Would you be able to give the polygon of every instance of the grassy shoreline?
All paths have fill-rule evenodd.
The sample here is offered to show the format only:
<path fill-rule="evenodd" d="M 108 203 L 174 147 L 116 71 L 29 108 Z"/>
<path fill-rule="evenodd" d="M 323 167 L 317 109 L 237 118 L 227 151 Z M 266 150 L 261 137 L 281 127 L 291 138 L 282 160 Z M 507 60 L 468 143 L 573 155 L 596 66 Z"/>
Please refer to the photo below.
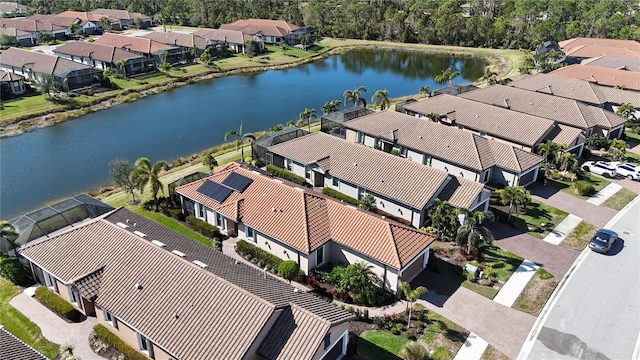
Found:
<path fill-rule="evenodd" d="M 104 110 L 121 103 L 134 101 L 141 98 L 197 82 L 229 75 L 285 69 L 297 66 L 354 50 L 414 51 L 429 54 L 441 54 L 455 56 L 474 56 L 486 59 L 494 72 L 498 73 L 498 78 L 514 77 L 519 75 L 518 68 L 526 53 L 518 50 L 508 50 L 413 44 L 345 39 L 341 40 L 325 38 L 318 43 L 317 50 L 310 53 L 295 49 L 288 50 L 286 54 L 280 49 L 271 47 L 268 53 L 250 59 L 244 56 L 222 59 L 215 62 L 215 67 L 206 67 L 200 63 L 174 68 L 169 76 L 162 74 L 154 74 L 143 79 L 114 80 L 122 89 L 108 91 L 102 95 L 80 96 L 56 102 L 46 100 L 46 95 L 34 95 L 4 102 L 5 107 L 0 112 L 0 138 L 14 136 L 35 129 L 53 125 L 60 122 L 67 121 L 97 111 Z M 28 109 L 20 113 L 17 108 Z"/>

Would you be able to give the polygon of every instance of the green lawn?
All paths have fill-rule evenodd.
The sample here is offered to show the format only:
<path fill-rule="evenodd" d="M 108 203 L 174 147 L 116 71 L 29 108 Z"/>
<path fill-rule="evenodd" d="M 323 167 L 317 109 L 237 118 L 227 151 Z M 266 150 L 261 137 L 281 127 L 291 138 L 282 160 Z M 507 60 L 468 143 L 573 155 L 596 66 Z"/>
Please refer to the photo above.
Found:
<path fill-rule="evenodd" d="M 525 208 L 521 210 L 519 214 L 512 214 L 510 224 L 520 230 L 520 231 L 528 233 L 538 238 L 542 239 L 557 225 L 568 215 L 568 213 L 556 208 L 536 201 L 532 201 Z M 506 214 L 500 214 L 500 217 L 506 219 Z M 495 211 L 501 213 L 497 208 Z"/>
<path fill-rule="evenodd" d="M 186 227 L 180 222 L 172 218 L 168 217 L 163 214 L 152 211 L 143 210 L 140 206 L 136 206 L 133 211 L 177 232 L 181 234 L 191 238 L 207 246 L 211 247 L 212 245 L 211 239 L 208 238 L 198 233 L 197 233 Z"/>
<path fill-rule="evenodd" d="M 554 278 L 552 274 L 541 268 L 539 268 L 536 273 L 528 283 L 514 303 L 513 308 L 517 309 L 535 316 L 538 316 L 540 312 L 553 292 L 558 283 Z"/>
<path fill-rule="evenodd" d="M 47 100 L 47 96 L 35 92 L 15 99 L 5 100 L 1 101 L 3 106 L 0 110 L 0 121 L 5 121 L 19 117 L 25 116 L 38 113 L 45 111 L 56 111 L 65 108 L 65 105 L 52 102 Z"/>
<path fill-rule="evenodd" d="M 420 339 L 422 341 L 428 345 L 431 350 L 442 347 L 448 352 L 450 358 L 454 357 L 466 340 L 469 334 L 469 331 L 453 322 L 430 310 L 427 315 L 429 324 L 424 334 Z"/>
<path fill-rule="evenodd" d="M 572 183 L 567 181 L 548 179 L 548 185 L 571 195 L 584 200 L 588 200 L 589 196 L 582 196 L 577 194 L 572 187 Z M 591 183 L 594 187 L 596 192 L 607 186 L 611 182 L 609 181 L 594 175 L 588 172 L 583 180 Z"/>
<path fill-rule="evenodd" d="M 627 138 L 635 141 L 638 143 L 640 143 L 640 134 L 636 134 L 631 131 L 626 131 L 625 134 Z"/>
<path fill-rule="evenodd" d="M 616 210 L 620 210 L 634 199 L 637 195 L 637 194 L 625 188 L 622 188 L 618 191 L 603 203 L 602 206 L 610 208 Z"/>
<path fill-rule="evenodd" d="M 364 360 L 396 360 L 401 359 L 401 350 L 411 341 L 405 338 L 391 334 L 390 332 L 377 330 L 372 330 L 361 333 L 356 346 L 358 356 Z"/>
<path fill-rule="evenodd" d="M 625 162 L 635 163 L 636 164 L 640 163 L 640 154 L 635 153 L 627 150 L 625 154 Z"/>
<path fill-rule="evenodd" d="M 585 221 L 581 221 L 576 228 L 559 244 L 562 246 L 573 249 L 578 251 L 582 251 L 588 244 L 590 240 L 598 229 L 595 226 Z"/>
<path fill-rule="evenodd" d="M 8 331 L 49 358 L 55 358 L 58 354 L 59 345 L 51 342 L 44 338 L 39 327 L 16 309 L 8 304 L 10 299 L 20 293 L 20 289 L 2 277 L 0 277 L 0 323 Z"/>

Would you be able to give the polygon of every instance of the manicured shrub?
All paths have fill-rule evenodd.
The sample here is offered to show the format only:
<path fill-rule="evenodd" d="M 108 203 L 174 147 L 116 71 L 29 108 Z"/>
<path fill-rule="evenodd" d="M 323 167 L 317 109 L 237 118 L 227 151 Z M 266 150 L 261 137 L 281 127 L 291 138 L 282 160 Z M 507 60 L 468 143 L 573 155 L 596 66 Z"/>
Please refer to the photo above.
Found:
<path fill-rule="evenodd" d="M 577 181 L 573 186 L 573 187 L 577 194 L 578 194 L 582 196 L 587 196 L 595 193 L 595 189 L 593 185 L 586 181 L 584 181 L 580 180 L 582 181 Z"/>
<path fill-rule="evenodd" d="M 299 269 L 299 265 L 296 261 L 292 260 L 285 260 L 287 261 L 282 261 L 278 267 L 278 275 L 285 279 L 290 281 L 296 278 L 298 274 Z"/>
<path fill-rule="evenodd" d="M 322 193 L 326 195 L 349 204 L 360 207 L 359 206 L 361 205 L 361 201 L 359 201 L 359 200 L 344 194 L 336 190 L 326 187 L 322 189 Z"/>
<path fill-rule="evenodd" d="M 250 259 L 249 257 L 254 258 L 261 260 L 271 269 L 279 269 L 280 264 L 283 260 L 272 254 L 244 240 L 239 240 L 236 244 L 236 251 L 244 256 L 245 258 Z"/>
<path fill-rule="evenodd" d="M 98 324 L 93 328 L 96 335 L 102 340 L 115 348 L 123 354 L 130 360 L 148 360 L 148 358 L 124 342 L 124 341 L 101 324 Z"/>
<path fill-rule="evenodd" d="M 4 257 L 0 257 L 0 274 L 15 284 L 24 284 L 27 278 L 27 274 L 22 265 L 17 259 L 12 258 L 2 256 Z"/>
<path fill-rule="evenodd" d="M 170 209 L 169 211 L 169 215 L 176 220 L 184 222 L 186 218 L 186 216 L 182 213 L 181 209 Z"/>
<path fill-rule="evenodd" d="M 266 170 L 271 174 L 275 176 L 292 182 L 306 187 L 310 187 L 305 178 L 301 177 L 290 172 L 284 169 L 271 164 L 266 166 Z"/>
<path fill-rule="evenodd" d="M 186 216 L 186 223 L 190 226 L 196 231 L 205 236 L 209 238 L 220 237 L 220 233 L 217 227 L 197 218 L 193 216 Z"/>
<path fill-rule="evenodd" d="M 214 249 L 218 251 L 222 251 L 222 242 L 218 237 L 214 237 L 213 240 L 213 245 Z"/>
<path fill-rule="evenodd" d="M 48 288 L 43 286 L 41 286 L 36 289 L 35 294 L 36 299 L 40 301 L 44 305 L 52 311 L 57 313 L 63 317 L 75 322 L 81 321 L 82 315 L 74 306 L 59 296 L 59 295 Z"/>

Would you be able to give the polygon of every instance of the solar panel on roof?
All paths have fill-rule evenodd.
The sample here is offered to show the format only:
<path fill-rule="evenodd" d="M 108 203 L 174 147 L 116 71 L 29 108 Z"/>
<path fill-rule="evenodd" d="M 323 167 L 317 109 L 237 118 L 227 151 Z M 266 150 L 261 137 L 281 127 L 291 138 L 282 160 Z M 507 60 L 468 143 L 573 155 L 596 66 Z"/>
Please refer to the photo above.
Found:
<path fill-rule="evenodd" d="M 227 187 L 212 181 L 206 180 L 196 191 L 201 194 L 219 203 L 223 203 L 226 198 L 234 191 Z"/>
<path fill-rule="evenodd" d="M 232 172 L 228 176 L 222 183 L 224 185 L 232 189 L 241 193 L 253 182 L 253 180 L 238 173 Z"/>

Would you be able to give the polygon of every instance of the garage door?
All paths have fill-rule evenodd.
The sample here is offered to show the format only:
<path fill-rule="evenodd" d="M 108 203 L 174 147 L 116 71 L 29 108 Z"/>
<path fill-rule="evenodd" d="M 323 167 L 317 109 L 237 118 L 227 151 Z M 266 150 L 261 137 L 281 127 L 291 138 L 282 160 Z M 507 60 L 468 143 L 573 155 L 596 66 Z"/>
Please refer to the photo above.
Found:
<path fill-rule="evenodd" d="M 325 360 L 336 360 L 342 353 L 344 337 L 341 337 L 340 339 L 334 346 L 322 359 Z"/>
<path fill-rule="evenodd" d="M 525 186 L 535 181 L 534 174 L 535 176 L 535 169 L 532 169 L 531 171 L 521 176 L 519 183 L 520 186 Z"/>

